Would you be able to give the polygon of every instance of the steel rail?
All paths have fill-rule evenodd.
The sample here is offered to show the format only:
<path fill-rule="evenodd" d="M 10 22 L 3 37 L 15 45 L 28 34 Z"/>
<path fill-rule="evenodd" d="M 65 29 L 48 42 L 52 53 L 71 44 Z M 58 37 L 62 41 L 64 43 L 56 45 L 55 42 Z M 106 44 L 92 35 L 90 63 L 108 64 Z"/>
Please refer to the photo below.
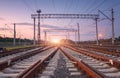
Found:
<path fill-rule="evenodd" d="M 17 53 L 21 52 L 35 48 L 36 47 L 26 47 L 28 48 L 23 48 L 15 49 L 13 50 L 0 53 L 0 58 L 6 56 Z"/>
<path fill-rule="evenodd" d="M 83 54 L 96 58 L 96 59 L 101 60 L 108 62 L 108 64 L 117 68 L 120 69 L 120 62 L 115 60 L 102 55 L 97 54 L 90 52 L 82 50 L 78 48 L 74 48 L 69 46 L 63 46 L 65 47 L 75 51 L 76 52 L 82 53 Z"/>
<path fill-rule="evenodd" d="M 42 48 L 39 50 L 28 53 L 21 56 L 16 57 L 8 60 L 0 63 L 0 70 L 4 70 L 3 69 L 10 66 L 14 64 L 14 62 L 28 58 L 34 55 L 49 49 L 54 47 L 49 47 L 45 49 L 43 48 Z M 9 65 L 9 63 L 10 63 L 10 64 Z"/>
<path fill-rule="evenodd" d="M 120 53 L 118 52 L 109 51 L 108 49 L 103 49 L 100 47 L 101 48 L 95 47 L 86 47 L 89 49 L 100 52 L 107 54 L 118 56 L 120 57 Z"/>
<path fill-rule="evenodd" d="M 82 69 L 88 74 L 88 78 L 107 78 L 104 74 L 98 71 L 84 62 L 85 61 L 79 60 L 78 60 L 69 54 L 64 51 L 65 50 L 60 49 L 68 58 L 74 62 L 77 62 L 75 63 L 77 67 Z"/>
<path fill-rule="evenodd" d="M 42 67 L 44 66 L 45 62 L 46 61 L 47 61 L 52 57 L 53 57 L 58 50 L 60 48 L 58 48 L 55 50 L 44 59 L 42 61 L 41 59 L 33 65 L 26 70 L 21 73 L 21 74 L 16 77 L 17 78 L 33 78 L 36 74 L 38 71 L 42 71 Z M 41 68 L 41 69 L 40 70 L 40 68 Z"/>

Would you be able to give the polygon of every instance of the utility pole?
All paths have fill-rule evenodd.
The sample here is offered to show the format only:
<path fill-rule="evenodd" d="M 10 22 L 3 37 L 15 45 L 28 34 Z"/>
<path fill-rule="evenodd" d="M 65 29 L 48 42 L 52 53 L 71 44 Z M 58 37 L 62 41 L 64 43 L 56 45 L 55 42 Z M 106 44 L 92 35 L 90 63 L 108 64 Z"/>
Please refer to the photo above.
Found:
<path fill-rule="evenodd" d="M 99 45 L 98 36 L 98 18 L 95 19 L 96 25 L 96 44 Z"/>
<path fill-rule="evenodd" d="M 46 46 L 47 37 L 47 34 L 45 30 L 44 33 L 44 42 Z"/>
<path fill-rule="evenodd" d="M 19 35 L 19 45 L 21 45 L 21 35 Z"/>
<path fill-rule="evenodd" d="M 70 36 L 68 31 L 68 41 L 70 37 Z"/>
<path fill-rule="evenodd" d="M 15 47 L 16 43 L 16 24 L 14 22 L 14 35 L 13 44 Z"/>
<path fill-rule="evenodd" d="M 40 22 L 40 16 L 41 10 L 37 10 L 38 16 L 38 45 L 40 45 L 41 38 L 41 34 L 40 31 L 41 33 Z"/>
<path fill-rule="evenodd" d="M 112 7 L 111 11 L 112 19 L 112 43 L 114 46 L 115 41 L 114 43 L 115 38 L 114 25 L 114 12 Z"/>
<path fill-rule="evenodd" d="M 78 44 L 80 41 L 80 28 L 79 23 L 77 23 L 78 31 Z"/>
<path fill-rule="evenodd" d="M 34 22 L 34 34 L 33 41 L 34 39 L 33 44 L 35 47 L 36 43 L 36 35 L 35 37 L 36 33 L 36 30 L 35 32 L 36 28 L 36 23 L 35 25 L 36 18 L 35 17 L 33 18 Z"/>
<path fill-rule="evenodd" d="M 67 39 L 67 34 L 66 36 L 66 41 Z"/>
<path fill-rule="evenodd" d="M 77 32 L 75 32 L 75 41 L 77 44 Z"/>
<path fill-rule="evenodd" d="M 114 43 L 115 38 L 114 25 L 114 11 L 112 7 L 111 12 L 111 18 L 109 17 L 101 11 L 99 10 L 97 10 L 109 20 L 112 22 L 112 42 L 113 46 L 115 42 Z"/>

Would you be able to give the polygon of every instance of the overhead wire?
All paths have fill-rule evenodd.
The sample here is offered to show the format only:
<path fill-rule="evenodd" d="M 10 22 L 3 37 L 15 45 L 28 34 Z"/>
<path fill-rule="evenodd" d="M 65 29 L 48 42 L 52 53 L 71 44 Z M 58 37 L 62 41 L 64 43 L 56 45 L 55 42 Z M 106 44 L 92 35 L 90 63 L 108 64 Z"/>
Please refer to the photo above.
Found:
<path fill-rule="evenodd" d="M 73 3 L 73 0 L 71 0 L 67 10 L 66 9 L 67 13 L 70 9 Z"/>
<path fill-rule="evenodd" d="M 92 11 L 103 5 L 103 3 L 106 1 L 104 0 L 101 2 L 101 3 L 94 8 L 93 8 L 89 6 L 85 11 L 86 12 L 91 13 L 91 11 Z M 92 6 L 97 2 L 95 1 L 90 5 Z M 94 22 L 92 25 L 95 24 Z"/>
<path fill-rule="evenodd" d="M 106 10 L 117 7 L 118 5 L 119 7 L 120 2 L 118 2 L 112 5 L 106 9 L 104 10 Z"/>
<path fill-rule="evenodd" d="M 68 0 L 65 0 L 64 5 L 65 3 L 65 7 L 63 8 L 63 12 L 66 13 L 66 9 L 68 5 Z M 63 24 L 65 21 L 62 21 Z M 61 21 L 60 22 L 61 24 Z"/>
<path fill-rule="evenodd" d="M 106 0 L 104 0 L 94 8 L 88 12 L 90 13 L 94 10 L 95 10 L 102 6 Z"/>
<path fill-rule="evenodd" d="M 53 7 L 56 13 L 55 1 L 53 0 L 52 0 Z"/>
<path fill-rule="evenodd" d="M 34 1 L 36 10 L 38 9 L 38 3 L 37 5 L 38 1 L 36 0 Z"/>
<path fill-rule="evenodd" d="M 31 7 L 26 1 L 27 0 L 21 0 L 28 9 L 32 12 L 34 12 L 34 9 L 32 8 Z"/>
<path fill-rule="evenodd" d="M 13 31 L 14 31 L 9 25 L 5 24 L 5 25 L 8 29 L 8 30 L 12 35 L 13 37 Z"/>
<path fill-rule="evenodd" d="M 73 4 L 73 0 L 71 0 L 70 5 L 69 5 L 67 10 L 66 11 L 68 12 L 70 8 Z M 69 21 L 68 25 L 69 27 L 72 22 L 73 24 L 73 19 L 70 19 L 70 23 Z"/>
<path fill-rule="evenodd" d="M 57 12 L 55 4 L 55 2 L 56 1 L 52 0 L 53 7 L 55 11 L 55 14 Z M 57 22 L 56 21 L 56 25 L 58 21 L 59 21 L 59 19 L 56 19 Z"/>
<path fill-rule="evenodd" d="M 96 0 L 93 2 L 91 0 L 91 3 L 90 2 L 86 4 L 90 4 L 88 7 L 89 8 L 85 8 L 87 9 L 83 11 L 85 12 L 89 12 L 87 11 L 93 8 L 92 7 L 96 2 Z"/>

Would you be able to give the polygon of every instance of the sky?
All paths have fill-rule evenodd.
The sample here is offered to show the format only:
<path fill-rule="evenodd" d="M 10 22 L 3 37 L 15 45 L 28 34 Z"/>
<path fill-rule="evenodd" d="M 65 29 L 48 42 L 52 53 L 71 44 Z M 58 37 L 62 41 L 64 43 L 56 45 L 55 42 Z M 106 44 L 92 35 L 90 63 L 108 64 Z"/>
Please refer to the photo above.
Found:
<path fill-rule="evenodd" d="M 120 21 L 119 23 L 120 17 L 120 0 L 0 0 L 0 36 L 11 37 L 13 37 L 13 23 L 16 23 L 17 38 L 24 38 L 33 39 L 33 19 L 31 19 L 31 14 L 36 14 L 38 9 L 41 9 L 42 12 L 40 13 L 45 14 L 49 13 L 54 14 L 99 14 L 100 16 L 99 22 L 98 23 L 99 39 L 103 39 L 110 38 L 112 37 L 111 29 L 112 31 L 111 21 L 107 19 L 102 14 L 98 13 L 98 10 L 100 10 L 110 18 L 111 18 L 111 8 L 115 9 L 114 10 L 115 24 L 115 37 L 116 37 L 120 36 L 120 31 L 119 33 L 120 27 Z M 43 40 L 44 38 L 44 32 L 43 34 L 44 29 L 67 29 L 77 29 L 77 23 L 79 23 L 80 27 L 80 39 L 81 41 L 92 40 L 96 40 L 95 21 L 91 19 L 41 19 L 41 36 Z M 68 35 L 68 32 L 57 31 L 53 31 L 48 33 L 48 38 L 66 38 L 67 35 Z M 73 40 L 75 40 L 75 33 L 73 32 L 69 32 L 70 37 L 69 38 Z M 36 39 L 37 37 L 37 25 L 36 27 Z M 65 35 L 66 35 L 66 36 L 62 36 Z M 103 19 L 105 20 L 102 20 Z M 52 36 L 53 35 L 55 36 Z"/>

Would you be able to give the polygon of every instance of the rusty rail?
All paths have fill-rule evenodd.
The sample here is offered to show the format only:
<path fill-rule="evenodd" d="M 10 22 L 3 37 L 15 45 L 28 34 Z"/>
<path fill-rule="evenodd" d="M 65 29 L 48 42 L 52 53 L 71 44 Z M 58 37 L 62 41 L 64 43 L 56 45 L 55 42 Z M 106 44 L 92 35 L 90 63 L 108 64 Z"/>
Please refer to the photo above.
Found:
<path fill-rule="evenodd" d="M 80 60 L 80 61 L 75 58 L 61 49 L 60 49 L 68 58 L 74 62 L 76 62 L 76 63 L 78 67 L 79 68 L 83 69 L 88 75 L 88 78 L 107 78 L 105 75 L 93 68 L 84 62 L 85 61 Z"/>
<path fill-rule="evenodd" d="M 88 49 L 100 52 L 112 55 L 119 56 L 120 58 L 120 52 L 113 52 L 106 50 L 96 47 L 87 47 Z"/>
<path fill-rule="evenodd" d="M 43 67 L 46 60 L 47 61 L 52 57 L 53 57 L 56 52 L 57 52 L 59 48 L 57 48 L 57 49 L 47 56 L 44 60 L 40 60 L 29 68 L 16 77 L 17 78 L 34 78 L 37 72 L 40 70 L 42 70 L 42 65 Z M 41 69 L 40 69 L 40 68 L 41 68 Z"/>
<path fill-rule="evenodd" d="M 0 57 L 8 56 L 9 55 L 21 52 L 35 48 L 36 47 L 29 47 L 25 48 L 22 48 L 16 49 L 9 51 L 2 52 L 0 53 Z"/>
<path fill-rule="evenodd" d="M 19 61 L 17 60 L 22 60 L 28 58 L 29 58 L 29 57 L 44 51 L 49 49 L 54 47 L 49 47 L 43 50 L 42 49 L 44 48 L 42 48 L 39 50 L 31 52 L 21 56 L 16 57 L 6 61 L 0 63 L 0 70 L 4 70 L 3 69 L 10 66 L 14 64 L 14 62 Z M 9 63 L 10 61 L 10 65 Z"/>
<path fill-rule="evenodd" d="M 69 46 L 63 46 L 65 47 L 75 51 L 76 52 L 78 52 L 92 57 L 98 59 L 108 62 L 108 64 L 117 68 L 120 69 L 120 62 L 110 58 L 106 57 L 102 55 L 97 54 L 86 51 L 82 50 L 78 48 L 77 49 Z"/>

